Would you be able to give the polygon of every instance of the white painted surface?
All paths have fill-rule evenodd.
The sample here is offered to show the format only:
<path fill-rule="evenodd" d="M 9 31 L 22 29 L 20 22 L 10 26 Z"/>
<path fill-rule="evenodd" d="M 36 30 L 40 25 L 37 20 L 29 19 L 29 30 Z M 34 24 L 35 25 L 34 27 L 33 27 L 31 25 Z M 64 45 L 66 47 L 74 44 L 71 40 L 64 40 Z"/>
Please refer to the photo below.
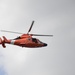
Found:
<path fill-rule="evenodd" d="M 13 44 L 14 45 L 15 40 L 11 40 L 10 44 Z"/>

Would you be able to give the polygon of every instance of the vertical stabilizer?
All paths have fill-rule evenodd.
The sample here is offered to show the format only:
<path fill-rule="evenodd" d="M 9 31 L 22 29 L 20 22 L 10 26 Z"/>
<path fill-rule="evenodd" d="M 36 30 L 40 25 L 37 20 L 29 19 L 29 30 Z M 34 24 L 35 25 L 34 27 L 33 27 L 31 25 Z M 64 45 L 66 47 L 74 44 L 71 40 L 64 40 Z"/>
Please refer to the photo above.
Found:
<path fill-rule="evenodd" d="M 2 39 L 0 37 L 0 44 L 2 44 Z"/>
<path fill-rule="evenodd" d="M 6 37 L 4 35 L 3 38 L 5 43 L 8 41 Z"/>
<path fill-rule="evenodd" d="M 3 41 L 0 37 L 0 44 L 2 44 L 2 47 L 5 48 L 6 48 L 4 40 Z"/>

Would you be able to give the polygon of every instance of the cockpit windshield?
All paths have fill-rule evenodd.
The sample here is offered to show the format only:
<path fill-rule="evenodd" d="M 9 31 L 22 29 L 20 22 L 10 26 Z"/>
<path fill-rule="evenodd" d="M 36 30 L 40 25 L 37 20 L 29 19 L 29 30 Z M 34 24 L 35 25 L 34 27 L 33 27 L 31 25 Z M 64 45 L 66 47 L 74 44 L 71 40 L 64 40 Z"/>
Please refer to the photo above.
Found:
<path fill-rule="evenodd" d="M 39 44 L 44 43 L 39 40 L 38 41 L 38 42 L 39 43 L 41 43 Z"/>
<path fill-rule="evenodd" d="M 36 38 L 32 38 L 32 40 L 33 42 L 38 43 Z"/>
<path fill-rule="evenodd" d="M 38 44 L 44 43 L 39 40 L 35 38 L 32 38 L 32 41 L 36 43 L 40 43 Z"/>

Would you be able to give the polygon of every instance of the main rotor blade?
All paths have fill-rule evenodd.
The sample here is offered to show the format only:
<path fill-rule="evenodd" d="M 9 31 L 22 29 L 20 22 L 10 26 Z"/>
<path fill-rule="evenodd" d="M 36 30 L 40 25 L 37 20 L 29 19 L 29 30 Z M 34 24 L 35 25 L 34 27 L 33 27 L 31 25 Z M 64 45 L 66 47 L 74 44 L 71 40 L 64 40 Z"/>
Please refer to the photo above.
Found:
<path fill-rule="evenodd" d="M 44 36 L 53 37 L 53 35 L 47 35 L 35 34 L 30 34 L 33 36 Z"/>
<path fill-rule="evenodd" d="M 0 31 L 5 32 L 13 33 L 18 34 L 22 34 L 24 33 L 16 32 L 4 30 L 0 30 Z"/>
<path fill-rule="evenodd" d="M 33 26 L 34 22 L 33 20 L 32 23 L 28 31 L 28 34 L 30 32 Z"/>

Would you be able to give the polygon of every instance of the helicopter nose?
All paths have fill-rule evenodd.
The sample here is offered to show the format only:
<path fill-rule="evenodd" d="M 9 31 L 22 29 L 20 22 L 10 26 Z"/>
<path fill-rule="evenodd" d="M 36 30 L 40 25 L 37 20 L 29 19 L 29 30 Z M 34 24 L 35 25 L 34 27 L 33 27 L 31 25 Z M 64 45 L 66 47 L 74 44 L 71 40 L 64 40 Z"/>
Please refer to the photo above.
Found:
<path fill-rule="evenodd" d="M 47 46 L 46 42 L 45 44 L 44 42 L 44 46 Z"/>

